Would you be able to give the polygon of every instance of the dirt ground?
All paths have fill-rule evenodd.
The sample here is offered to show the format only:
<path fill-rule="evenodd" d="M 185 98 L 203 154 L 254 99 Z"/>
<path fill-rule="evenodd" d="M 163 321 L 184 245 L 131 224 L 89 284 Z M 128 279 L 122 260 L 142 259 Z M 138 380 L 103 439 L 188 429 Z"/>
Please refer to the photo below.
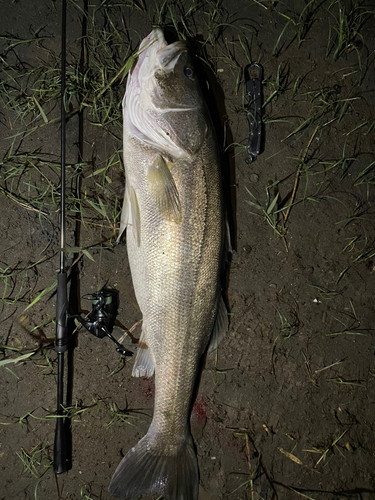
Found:
<path fill-rule="evenodd" d="M 68 88 L 67 107 L 67 211 L 68 265 L 72 264 L 74 247 L 79 246 L 78 283 L 79 311 L 89 311 L 91 302 L 82 297 L 106 285 L 119 293 L 118 323 L 128 329 L 141 318 L 133 291 L 124 242 L 115 246 L 123 189 L 120 105 L 126 82 L 124 64 L 155 23 L 168 28 L 168 36 L 176 38 L 176 30 L 189 38 L 216 128 L 222 153 L 223 182 L 234 250 L 222 278 L 230 311 L 230 329 L 217 351 L 206 358 L 191 419 L 200 468 L 200 500 L 375 499 L 375 353 L 374 326 L 375 220 L 374 216 L 375 126 L 375 4 L 372 0 L 263 1 L 106 1 L 89 3 L 68 2 L 67 31 Z M 69 365 L 73 375 L 69 410 L 72 434 L 72 463 L 69 472 L 56 477 L 52 468 L 55 421 L 57 364 L 54 349 L 55 284 L 59 261 L 59 100 L 60 2 L 49 0 L 2 0 L 0 27 L 1 108 L 0 219 L 0 345 L 0 500 L 110 500 L 107 486 L 122 456 L 145 434 L 152 417 L 154 380 L 131 378 L 132 358 L 119 356 L 108 339 L 100 340 L 81 329 L 76 335 Z M 263 68 L 263 141 L 261 154 L 254 163 L 246 163 L 247 123 L 243 70 L 250 61 L 259 61 Z M 75 241 L 75 213 L 83 218 Z M 75 196 L 73 180 L 79 176 L 80 200 Z M 127 336 L 123 344 L 135 352 L 136 344 Z M 113 334 L 119 339 L 124 332 L 116 326 Z"/>

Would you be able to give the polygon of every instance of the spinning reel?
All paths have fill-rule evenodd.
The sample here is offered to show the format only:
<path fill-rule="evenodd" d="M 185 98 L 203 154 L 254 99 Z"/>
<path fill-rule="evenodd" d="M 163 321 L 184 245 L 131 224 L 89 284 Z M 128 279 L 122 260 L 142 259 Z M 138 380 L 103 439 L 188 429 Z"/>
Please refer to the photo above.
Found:
<path fill-rule="evenodd" d="M 117 296 L 115 292 L 104 288 L 94 293 L 83 296 L 84 299 L 88 299 L 92 301 L 92 310 L 85 319 L 80 315 L 73 315 L 68 317 L 75 319 L 91 334 L 98 338 L 102 338 L 107 337 L 116 344 L 116 352 L 124 356 L 132 356 L 133 352 L 128 350 L 113 337 L 112 332 L 115 321 Z"/>

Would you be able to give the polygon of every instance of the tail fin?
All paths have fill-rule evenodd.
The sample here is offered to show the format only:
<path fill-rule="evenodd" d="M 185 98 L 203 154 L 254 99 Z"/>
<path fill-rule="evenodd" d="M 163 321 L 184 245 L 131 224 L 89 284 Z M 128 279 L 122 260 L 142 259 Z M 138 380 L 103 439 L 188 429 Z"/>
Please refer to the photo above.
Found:
<path fill-rule="evenodd" d="M 129 499 L 141 494 L 154 492 L 160 494 L 167 500 L 197 500 L 199 481 L 197 459 L 191 434 L 174 455 L 165 455 L 162 450 L 153 448 L 152 443 L 156 442 L 146 434 L 135 447 L 130 450 L 120 463 L 113 476 L 108 490 L 110 494 L 117 498 L 124 499 Z"/>

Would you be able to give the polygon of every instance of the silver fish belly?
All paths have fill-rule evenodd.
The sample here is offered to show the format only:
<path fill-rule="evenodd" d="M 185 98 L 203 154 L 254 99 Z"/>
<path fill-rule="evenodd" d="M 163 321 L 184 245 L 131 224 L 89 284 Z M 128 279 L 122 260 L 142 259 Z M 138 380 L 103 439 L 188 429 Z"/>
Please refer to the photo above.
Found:
<path fill-rule="evenodd" d="M 210 349 L 215 349 L 227 328 L 227 314 L 221 295 L 219 279 L 223 234 L 223 212 L 219 165 L 216 140 L 185 44 L 179 41 L 167 46 L 161 29 L 155 29 L 141 44 L 138 58 L 129 76 L 123 104 L 124 120 L 124 155 L 126 187 L 120 233 L 127 227 L 127 250 L 136 297 L 143 316 L 142 332 L 132 373 L 133 376 L 150 376 L 155 372 L 155 397 L 153 418 L 147 434 L 124 458 L 114 474 L 108 491 L 117 498 L 132 498 L 140 494 L 157 492 L 169 500 L 197 500 L 199 482 L 197 460 L 189 425 L 189 418 L 197 373 L 201 357 L 210 342 Z"/>

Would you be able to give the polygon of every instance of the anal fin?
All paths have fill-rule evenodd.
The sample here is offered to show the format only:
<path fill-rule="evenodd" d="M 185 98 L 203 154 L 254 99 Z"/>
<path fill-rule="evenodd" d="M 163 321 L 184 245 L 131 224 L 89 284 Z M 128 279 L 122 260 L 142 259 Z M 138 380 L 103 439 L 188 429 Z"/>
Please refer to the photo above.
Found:
<path fill-rule="evenodd" d="M 224 337 L 228 329 L 229 324 L 228 317 L 228 313 L 224 301 L 222 297 L 220 297 L 218 310 L 215 323 L 213 329 L 211 339 L 208 348 L 208 353 L 212 352 L 217 349 L 220 343 Z"/>
<path fill-rule="evenodd" d="M 155 368 L 154 363 L 149 346 L 147 340 L 145 331 L 143 326 L 142 333 L 138 342 L 138 347 L 135 360 L 132 371 L 132 376 L 137 377 L 151 377 L 154 373 Z"/>

